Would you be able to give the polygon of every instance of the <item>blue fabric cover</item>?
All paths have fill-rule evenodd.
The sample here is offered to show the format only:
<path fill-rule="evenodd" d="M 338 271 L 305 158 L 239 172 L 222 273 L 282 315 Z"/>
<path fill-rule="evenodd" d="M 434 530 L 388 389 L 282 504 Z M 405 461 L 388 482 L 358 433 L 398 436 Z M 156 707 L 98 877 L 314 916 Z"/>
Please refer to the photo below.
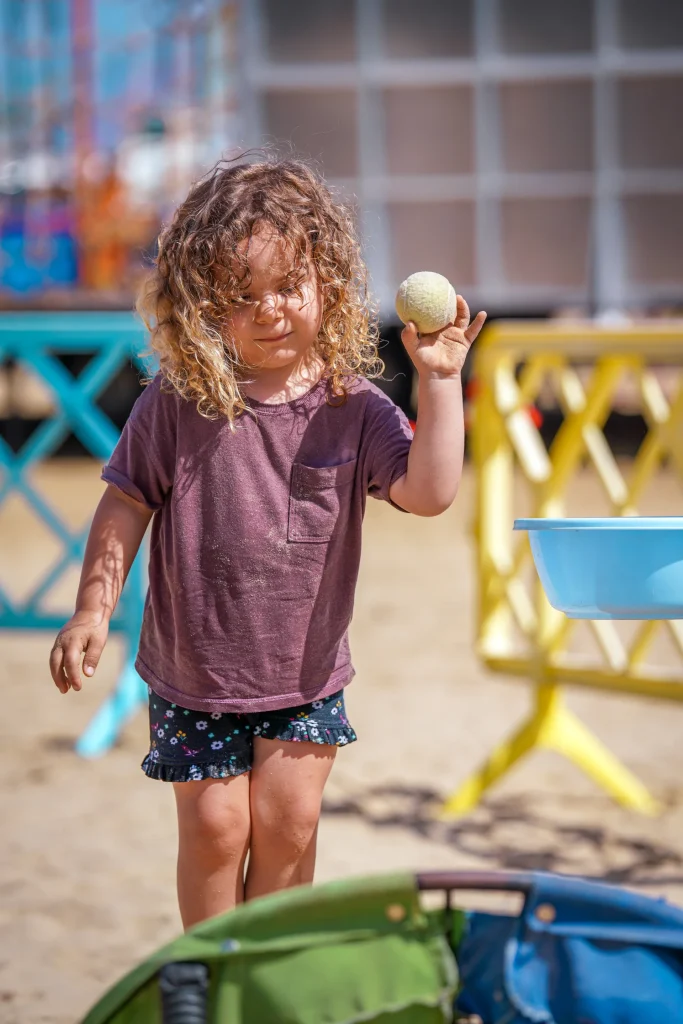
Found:
<path fill-rule="evenodd" d="M 457 952 L 462 986 L 457 1005 L 462 1011 L 479 1014 L 486 1024 L 683 1024 L 683 911 L 664 902 L 605 885 L 568 877 L 538 873 L 531 876 L 532 885 L 519 919 L 477 912 L 468 915 L 468 927 Z"/>

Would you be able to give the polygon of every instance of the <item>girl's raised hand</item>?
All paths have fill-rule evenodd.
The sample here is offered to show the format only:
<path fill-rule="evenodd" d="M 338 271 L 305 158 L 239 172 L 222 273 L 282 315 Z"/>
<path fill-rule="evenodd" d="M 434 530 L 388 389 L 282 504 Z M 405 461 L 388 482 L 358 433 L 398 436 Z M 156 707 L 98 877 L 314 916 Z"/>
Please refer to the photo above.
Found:
<path fill-rule="evenodd" d="M 434 333 L 420 335 L 415 324 L 411 322 L 406 325 L 401 335 L 403 343 L 411 358 L 419 374 L 437 376 L 458 376 L 461 372 L 469 349 L 480 332 L 486 319 L 486 312 L 479 312 L 471 324 L 469 307 L 464 298 L 458 294 L 455 322 Z"/>
<path fill-rule="evenodd" d="M 53 646 L 50 656 L 50 672 L 57 688 L 64 694 L 71 688 L 77 691 L 81 689 L 81 669 L 88 678 L 93 675 L 97 666 L 108 635 L 108 622 L 90 612 L 77 612 L 60 631 Z"/>

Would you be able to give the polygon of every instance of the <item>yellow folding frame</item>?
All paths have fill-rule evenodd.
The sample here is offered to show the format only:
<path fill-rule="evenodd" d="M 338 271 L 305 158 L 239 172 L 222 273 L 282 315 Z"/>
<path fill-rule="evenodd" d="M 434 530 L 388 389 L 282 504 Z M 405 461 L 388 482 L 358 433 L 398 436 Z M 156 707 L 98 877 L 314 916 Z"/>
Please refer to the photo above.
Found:
<path fill-rule="evenodd" d="M 652 815 L 658 806 L 646 788 L 563 703 L 563 685 L 573 685 L 676 701 L 683 701 L 683 622 L 644 622 L 627 645 L 611 621 L 590 622 L 604 660 L 595 666 L 576 666 L 567 652 L 573 624 L 549 605 L 538 582 L 530 591 L 524 576 L 531 556 L 526 535 L 513 535 L 512 524 L 518 514 L 515 482 L 521 473 L 531 492 L 532 509 L 523 509 L 524 516 L 562 517 L 568 492 L 582 464 L 590 461 L 604 489 L 612 515 L 636 515 L 638 498 L 665 458 L 683 479 L 683 324 L 659 322 L 615 327 L 566 322 L 516 322 L 498 322 L 488 328 L 474 352 L 475 389 L 470 439 L 477 486 L 475 529 L 478 588 L 477 651 L 484 664 L 494 672 L 528 678 L 535 689 L 531 716 L 445 802 L 441 815 L 451 818 L 475 808 L 484 792 L 525 755 L 538 747 L 552 749 L 570 759 L 622 805 Z M 626 376 L 636 381 L 647 432 L 626 478 L 605 437 L 604 427 Z M 552 378 L 564 417 L 548 451 L 530 410 L 548 377 Z M 681 673 L 655 674 L 644 667 L 645 656 L 659 631 L 668 629 L 681 660 Z M 667 369 L 674 393 L 667 396 L 655 367 Z M 521 651 L 513 626 L 525 638 Z"/>

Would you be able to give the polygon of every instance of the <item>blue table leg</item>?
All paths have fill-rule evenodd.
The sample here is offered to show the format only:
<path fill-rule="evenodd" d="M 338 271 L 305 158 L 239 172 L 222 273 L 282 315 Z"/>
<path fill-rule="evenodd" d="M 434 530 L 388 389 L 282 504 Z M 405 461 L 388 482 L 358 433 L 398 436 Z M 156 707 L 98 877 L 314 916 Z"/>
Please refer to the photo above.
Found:
<path fill-rule="evenodd" d="M 134 668 L 134 655 L 131 655 L 125 665 L 114 690 L 101 706 L 76 743 L 76 750 L 79 755 L 88 758 L 93 758 L 103 755 L 114 744 L 124 725 L 136 712 L 142 703 L 146 703 L 148 694 L 147 687 Z"/>
<path fill-rule="evenodd" d="M 140 677 L 134 667 L 143 615 L 146 584 L 146 549 L 142 549 L 134 560 L 126 583 L 123 612 L 125 653 L 124 665 L 113 691 L 105 700 L 76 743 L 76 753 L 87 758 L 94 758 L 103 755 L 115 742 L 127 722 L 147 700 L 148 694 L 147 686 Z"/>

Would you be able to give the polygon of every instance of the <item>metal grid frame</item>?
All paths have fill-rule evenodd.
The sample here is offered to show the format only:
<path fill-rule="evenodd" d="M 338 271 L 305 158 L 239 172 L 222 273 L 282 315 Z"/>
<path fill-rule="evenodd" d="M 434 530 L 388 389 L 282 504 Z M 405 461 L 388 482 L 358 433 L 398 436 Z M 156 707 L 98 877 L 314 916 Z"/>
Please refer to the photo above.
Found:
<path fill-rule="evenodd" d="M 617 0 L 593 0 L 594 49 L 590 54 L 509 56 L 500 51 L 500 0 L 474 0 L 474 56 L 448 59 L 390 59 L 384 55 L 381 0 L 355 0 L 356 60 L 343 62 L 282 63 L 270 60 L 264 47 L 264 0 L 241 0 L 244 135 L 248 146 L 259 146 L 265 134 L 263 97 L 266 91 L 347 89 L 357 94 L 358 177 L 334 182 L 357 197 L 373 285 L 384 314 L 392 314 L 395 287 L 391 267 L 391 228 L 386 204 L 391 201 L 415 203 L 457 199 L 471 199 L 475 209 L 476 285 L 467 291 L 475 302 L 484 300 L 493 308 L 510 310 L 535 306 L 542 310 L 576 302 L 597 313 L 662 302 L 683 302 L 683 282 L 660 285 L 634 284 L 627 279 L 624 220 L 621 199 L 630 195 L 683 195 L 683 170 L 629 170 L 620 166 L 618 153 L 617 82 L 626 78 L 683 75 L 683 48 L 667 50 L 627 50 L 619 45 Z M 594 166 L 592 171 L 512 173 L 503 168 L 501 156 L 501 122 L 497 87 L 508 82 L 573 81 L 592 82 Z M 407 84 L 417 88 L 438 85 L 467 84 L 474 88 L 474 166 L 472 174 L 387 175 L 381 88 Z M 591 200 L 589 280 L 582 288 L 511 284 L 504 279 L 500 201 L 505 198 L 582 197 Z"/>

